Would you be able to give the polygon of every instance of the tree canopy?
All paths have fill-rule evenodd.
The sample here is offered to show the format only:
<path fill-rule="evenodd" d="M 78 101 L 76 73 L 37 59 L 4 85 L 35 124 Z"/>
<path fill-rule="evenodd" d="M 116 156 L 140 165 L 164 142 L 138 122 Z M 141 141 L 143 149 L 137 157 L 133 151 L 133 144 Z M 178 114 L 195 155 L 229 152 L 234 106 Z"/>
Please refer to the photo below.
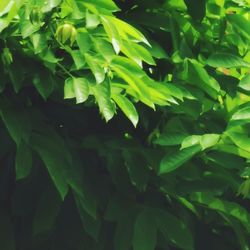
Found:
<path fill-rule="evenodd" d="M 0 5 L 0 227 L 0 249 L 9 250 L 113 250 L 201 250 L 211 249 L 230 250 L 250 250 L 250 213 L 249 209 L 250 171 L 250 42 L 250 0 L 116 0 L 1 0 Z"/>

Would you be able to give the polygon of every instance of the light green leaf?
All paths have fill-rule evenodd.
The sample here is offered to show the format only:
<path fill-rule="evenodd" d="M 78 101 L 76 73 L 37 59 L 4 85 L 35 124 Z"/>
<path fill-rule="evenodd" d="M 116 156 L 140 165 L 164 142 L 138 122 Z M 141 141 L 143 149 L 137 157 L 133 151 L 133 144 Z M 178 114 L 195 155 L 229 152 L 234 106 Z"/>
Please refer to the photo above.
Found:
<path fill-rule="evenodd" d="M 180 167 L 182 165 L 189 160 L 197 153 L 201 151 L 201 149 L 200 145 L 194 145 L 194 146 L 181 150 L 174 154 L 168 155 L 165 156 L 161 161 L 159 170 L 158 174 L 160 175 L 168 173 L 173 171 Z"/>
<path fill-rule="evenodd" d="M 48 0 L 44 1 L 39 1 L 41 2 L 43 6 L 42 9 L 43 12 L 48 12 L 52 10 L 52 9 L 56 7 L 60 4 L 62 0 Z"/>
<path fill-rule="evenodd" d="M 243 35 L 248 39 L 250 39 L 250 21 L 243 17 L 243 15 L 238 14 L 235 14 L 231 15 L 227 15 L 227 18 L 230 23 L 234 26 L 236 31 L 241 33 Z"/>
<path fill-rule="evenodd" d="M 68 99 L 75 98 L 76 96 L 73 83 L 73 78 L 69 77 L 71 78 L 67 78 L 65 81 L 64 86 L 64 99 Z"/>
<path fill-rule="evenodd" d="M 80 3 L 81 3 L 87 7 L 88 9 L 97 14 L 98 13 L 108 13 L 110 14 L 112 12 L 118 11 L 119 9 L 115 3 L 114 1 L 110 0 L 94 0 L 96 1 L 90 0 L 84 0 L 86 1 L 76 0 Z"/>
<path fill-rule="evenodd" d="M 115 113 L 115 108 L 114 104 L 111 99 L 110 86 L 107 80 L 102 83 L 94 86 L 91 86 L 91 89 L 96 99 L 101 113 L 104 117 L 107 123 L 114 115 Z"/>
<path fill-rule="evenodd" d="M 207 134 L 203 135 L 195 135 L 189 136 L 184 139 L 182 143 L 181 149 L 187 148 L 192 146 L 195 145 L 199 144 L 200 145 L 202 150 L 204 150 L 217 144 L 218 140 L 219 142 L 220 135 L 216 134 Z"/>
<path fill-rule="evenodd" d="M 109 62 L 111 62 L 111 61 L 115 55 L 115 53 L 112 46 L 107 40 L 107 39 L 96 38 L 95 40 L 94 38 L 94 43 L 97 51 Z"/>
<path fill-rule="evenodd" d="M 76 104 L 85 102 L 88 98 L 89 94 L 89 84 L 87 79 L 85 78 L 73 78 L 71 77 L 66 79 L 64 89 L 64 97 L 65 99 L 76 98 Z"/>
<path fill-rule="evenodd" d="M 105 73 L 102 65 L 101 65 L 99 60 L 98 60 L 93 56 L 88 53 L 85 53 L 85 55 L 86 61 L 90 68 L 90 69 L 94 75 L 97 83 L 99 84 L 103 82 L 105 78 Z"/>
<path fill-rule="evenodd" d="M 147 40 L 143 34 L 138 30 L 131 25 L 115 17 L 111 16 L 105 16 L 106 19 L 110 22 L 114 23 L 117 28 L 120 35 L 123 39 L 128 40 L 130 37 L 135 39 L 138 42 L 142 42 L 150 46 L 149 42 Z"/>
<path fill-rule="evenodd" d="M 137 44 L 133 44 L 133 46 L 137 53 L 141 59 L 143 61 L 151 65 L 156 65 L 156 64 L 150 52 L 145 48 L 141 45 Z"/>
<path fill-rule="evenodd" d="M 250 152 L 250 138 L 246 135 L 240 133 L 234 132 L 233 132 L 229 130 L 230 131 L 226 131 L 225 134 L 229 136 L 229 137 L 235 144 L 236 145 L 240 148 L 249 152 Z"/>
<path fill-rule="evenodd" d="M 91 46 L 91 41 L 88 31 L 85 29 L 79 29 L 78 31 L 77 29 L 77 34 L 76 38 L 77 44 L 78 45 L 82 55 L 83 57 L 85 53 L 88 52 Z"/>
<path fill-rule="evenodd" d="M 42 50 L 44 50 L 47 46 L 46 35 L 44 34 L 39 33 L 35 33 L 31 35 L 31 40 L 34 48 L 34 52 L 37 54 L 42 52 Z"/>
<path fill-rule="evenodd" d="M 86 78 L 73 78 L 73 82 L 74 90 L 76 98 L 77 103 L 81 103 L 87 100 L 89 95 L 89 84 Z"/>
<path fill-rule="evenodd" d="M 112 98 L 117 104 L 120 108 L 133 124 L 136 128 L 137 122 L 138 124 L 139 117 L 137 112 L 133 104 L 129 99 L 122 95 L 118 94 L 112 94 Z"/>
<path fill-rule="evenodd" d="M 248 74 L 244 76 L 240 81 L 238 86 L 240 86 L 238 87 L 246 91 L 250 91 L 250 74 Z"/>
<path fill-rule="evenodd" d="M 245 67 L 249 68 L 250 66 L 250 64 L 245 61 L 241 58 L 235 55 L 227 53 L 215 53 L 217 54 L 212 54 L 206 61 L 209 66 L 214 67 L 234 68 L 240 68 Z"/>
<path fill-rule="evenodd" d="M 105 16 L 101 16 L 102 23 L 107 34 L 111 42 L 116 53 L 117 55 L 120 51 L 122 42 L 119 34 L 118 29 L 114 24 L 109 18 L 110 17 Z"/>
<path fill-rule="evenodd" d="M 84 57 L 81 53 L 80 50 L 72 50 L 70 53 L 72 57 L 75 64 L 77 70 L 81 69 L 85 66 L 86 62 L 85 58 Z"/>
<path fill-rule="evenodd" d="M 9 12 L 12 7 L 15 3 L 15 1 L 13 0 L 1 0 L 0 5 L 0 17 Z"/>
<path fill-rule="evenodd" d="M 28 20 L 22 20 L 24 21 L 20 22 L 20 28 L 21 34 L 23 38 L 27 38 L 28 37 L 40 29 L 40 26 L 38 26 L 32 25 L 30 21 Z"/>
<path fill-rule="evenodd" d="M 189 136 L 184 139 L 181 145 L 181 149 L 183 149 L 196 145 L 200 143 L 201 136 L 195 135 L 191 135 L 193 136 Z"/>
<path fill-rule="evenodd" d="M 138 95 L 137 98 L 144 103 L 150 107 L 154 108 L 154 103 L 153 103 L 151 98 L 151 94 L 148 87 L 145 83 L 141 78 L 141 75 L 145 73 L 137 66 L 132 70 L 131 64 L 125 63 L 126 64 L 120 63 L 120 60 L 116 61 L 112 61 L 111 67 L 117 74 L 120 77 L 125 81 L 131 86 L 133 90 L 135 90 Z M 124 66 L 126 65 L 130 66 L 128 67 Z M 127 60 L 123 60 L 121 61 L 125 61 Z M 132 71 L 129 70 L 131 69 Z"/>
<path fill-rule="evenodd" d="M 250 106 L 245 106 L 243 107 L 238 109 L 232 116 L 230 120 L 230 125 L 234 126 L 233 125 L 235 124 L 236 125 L 241 125 L 245 124 L 250 123 Z"/>
<path fill-rule="evenodd" d="M 94 29 L 95 28 L 100 24 L 100 20 L 99 16 L 95 14 L 92 14 L 88 11 L 86 11 L 86 28 L 90 29 Z"/>

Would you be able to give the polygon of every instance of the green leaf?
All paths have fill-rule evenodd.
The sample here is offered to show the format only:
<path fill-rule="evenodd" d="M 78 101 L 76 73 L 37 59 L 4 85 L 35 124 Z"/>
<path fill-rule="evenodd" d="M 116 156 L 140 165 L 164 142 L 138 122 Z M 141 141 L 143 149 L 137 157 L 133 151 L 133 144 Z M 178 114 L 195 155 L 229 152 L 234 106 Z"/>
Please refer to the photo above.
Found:
<path fill-rule="evenodd" d="M 93 0 L 86 0 L 83 2 L 80 0 L 76 0 L 84 5 L 90 10 L 95 13 L 97 12 L 104 13 L 109 13 L 114 12 L 119 10 L 119 9 L 115 3 L 111 0 L 95 0 L 93 3 Z"/>
<path fill-rule="evenodd" d="M 94 218 L 87 213 L 86 212 L 85 205 L 84 205 L 82 200 L 76 195 L 75 194 L 75 198 L 77 206 L 84 229 L 91 237 L 97 241 L 100 233 L 101 227 L 101 222 L 99 219 L 95 218 Z"/>
<path fill-rule="evenodd" d="M 193 19 L 201 21 L 204 17 L 206 13 L 206 0 L 198 0 L 200 1 L 192 0 L 184 0 L 185 3 L 187 7 L 189 13 Z"/>
<path fill-rule="evenodd" d="M 246 91 L 250 91 L 250 74 L 248 74 L 244 76 L 240 81 L 238 86 L 240 86 L 238 87 Z"/>
<path fill-rule="evenodd" d="M 150 173 L 148 168 L 148 164 L 144 157 L 140 154 L 139 153 L 127 150 L 123 150 L 122 154 L 125 162 L 126 168 L 127 166 L 128 171 L 132 184 L 136 186 L 140 191 L 145 191 L 149 180 Z"/>
<path fill-rule="evenodd" d="M 117 28 L 120 35 L 123 39 L 128 40 L 130 36 L 131 37 L 133 38 L 138 42 L 142 42 L 150 46 L 149 42 L 147 40 L 143 34 L 138 30 L 131 25 L 115 17 L 111 16 L 105 16 L 106 19 L 109 20 L 110 23 L 114 23 L 114 24 Z"/>
<path fill-rule="evenodd" d="M 157 238 L 157 231 L 155 219 L 152 213 L 146 210 L 144 210 L 137 216 L 134 227 L 133 242 L 133 250 L 154 250 L 156 246 Z"/>
<path fill-rule="evenodd" d="M 9 12 L 12 7 L 15 3 L 15 1 L 13 0 L 2 0 L 0 4 L 0 17 Z"/>
<path fill-rule="evenodd" d="M 138 95 L 137 96 L 140 100 L 141 101 L 150 107 L 153 108 L 155 107 L 151 97 L 149 89 L 145 83 L 141 78 L 141 74 L 145 73 L 139 69 L 141 68 L 135 67 L 134 68 L 134 69 L 130 71 L 131 67 L 125 67 L 126 64 L 127 66 L 131 65 L 127 63 L 123 64 L 123 63 L 127 61 L 126 58 L 125 60 L 112 61 L 111 65 L 113 70 L 117 73 L 117 75 L 123 79 L 131 86 L 133 90 L 135 90 Z"/>
<path fill-rule="evenodd" d="M 80 50 L 72 50 L 70 53 L 72 57 L 75 64 L 77 70 L 81 69 L 85 66 L 86 62 L 85 58 L 80 52 Z"/>
<path fill-rule="evenodd" d="M 248 63 L 241 58 L 235 55 L 227 53 L 215 53 L 217 54 L 212 54 L 207 60 L 206 62 L 209 66 L 214 67 L 234 68 L 240 68 L 245 67 L 249 68 L 250 67 L 250 63 Z"/>
<path fill-rule="evenodd" d="M 86 61 L 95 77 L 97 84 L 99 84 L 103 82 L 105 78 L 105 73 L 103 68 L 101 64 L 100 65 L 100 61 L 96 59 L 96 58 L 91 55 L 87 53 L 85 53 L 85 57 Z"/>
<path fill-rule="evenodd" d="M 36 88 L 40 94 L 46 101 L 49 96 L 50 96 L 54 89 L 54 80 L 52 76 L 48 71 L 41 69 L 40 68 L 40 72 L 35 74 L 33 78 L 33 83 Z"/>
<path fill-rule="evenodd" d="M 34 52 L 37 54 L 42 52 L 47 46 L 46 36 L 45 34 L 35 33 L 31 36 L 31 40 L 34 48 Z"/>
<path fill-rule="evenodd" d="M 120 108 L 133 124 L 134 126 L 135 127 L 136 127 L 138 122 L 139 118 L 138 114 L 133 104 L 129 99 L 122 95 L 118 94 L 112 94 L 112 98 L 117 104 Z"/>
<path fill-rule="evenodd" d="M 250 106 L 247 105 L 247 106 L 240 108 L 233 114 L 230 120 L 230 125 L 239 125 L 246 124 L 250 122 Z"/>
<path fill-rule="evenodd" d="M 107 34 L 111 42 L 116 53 L 117 55 L 120 51 L 120 50 L 122 42 L 120 36 L 120 35 L 117 28 L 109 17 L 105 16 L 101 16 L 102 23 Z"/>
<path fill-rule="evenodd" d="M 216 211 L 224 213 L 237 219 L 242 223 L 247 230 L 249 233 L 250 231 L 250 216 L 246 209 L 234 202 L 231 202 L 225 201 L 221 199 L 213 197 L 210 193 L 204 193 L 198 192 L 192 194 L 191 199 L 199 203 L 207 205 L 208 208 Z"/>
<path fill-rule="evenodd" d="M 110 86 L 109 82 L 108 81 L 104 81 L 103 83 L 93 86 L 91 86 L 91 90 L 92 90 L 94 95 L 96 99 L 101 113 L 104 117 L 107 123 L 114 115 L 115 113 L 115 108 L 114 104 L 111 99 Z"/>
<path fill-rule="evenodd" d="M 85 29 L 79 29 L 78 31 L 77 29 L 77 34 L 76 38 L 77 44 L 78 45 L 82 55 L 83 57 L 87 51 L 88 52 L 91 46 L 91 41 L 88 31 Z"/>
<path fill-rule="evenodd" d="M 16 164 L 15 169 L 16 167 L 16 179 L 18 180 L 24 178 L 28 176 L 31 170 L 32 166 L 32 154 L 31 150 L 26 144 L 24 141 L 21 141 L 17 147 L 16 158 L 15 162 Z"/>
<path fill-rule="evenodd" d="M 168 173 L 173 171 L 180 167 L 182 165 L 193 157 L 196 153 L 200 152 L 201 148 L 199 145 L 195 145 L 188 148 L 186 148 L 177 152 L 177 153 L 169 155 L 166 155 L 161 161 L 158 174 L 160 175 Z"/>
<path fill-rule="evenodd" d="M 148 48 L 148 50 L 152 56 L 158 59 L 167 59 L 168 57 L 167 53 L 166 52 L 156 41 L 150 40 L 151 47 Z"/>
<path fill-rule="evenodd" d="M 93 29 L 97 27 L 100 23 L 100 19 L 98 15 L 89 13 L 89 11 L 86 11 L 86 28 L 89 29 Z"/>
<path fill-rule="evenodd" d="M 165 146 L 170 146 L 182 144 L 183 140 L 188 136 L 184 134 L 176 134 L 170 133 L 172 134 L 163 134 L 159 135 L 159 137 L 154 140 L 153 143 L 158 145 Z"/>
<path fill-rule="evenodd" d="M 30 21 L 28 20 L 22 20 L 24 21 L 20 22 L 20 28 L 21 34 L 23 38 L 26 38 L 30 36 L 34 33 L 40 29 L 40 26 L 38 26 L 32 25 Z"/>
<path fill-rule="evenodd" d="M 59 194 L 58 194 L 53 186 L 49 185 L 42 194 L 37 206 L 33 220 L 33 233 L 34 235 L 38 235 L 42 233 L 46 233 L 50 231 L 55 226 L 56 220 L 60 210 L 61 204 L 61 200 Z"/>
<path fill-rule="evenodd" d="M 184 69 L 179 75 L 181 79 L 190 84 L 202 89 L 205 92 L 213 98 L 217 100 L 217 96 L 220 90 L 220 86 L 217 81 L 208 74 L 207 71 L 203 68 L 201 64 L 194 60 L 185 60 L 184 63 Z"/>
<path fill-rule="evenodd" d="M 13 100 L 0 100 L 0 114 L 5 125 L 9 132 L 9 133 L 14 141 L 15 141 L 18 146 L 21 141 L 22 140 L 27 141 L 30 135 L 31 129 L 31 120 L 26 108 L 19 105 Z"/>
<path fill-rule="evenodd" d="M 189 228 L 184 223 L 184 222 L 175 216 L 171 214 L 165 210 L 157 209 L 155 209 L 155 213 L 157 224 L 158 229 L 162 232 L 165 238 L 170 240 L 174 245 L 180 247 L 181 249 L 192 250 L 194 249 L 194 242 L 192 234 Z"/>
<path fill-rule="evenodd" d="M 141 45 L 137 44 L 133 44 L 133 46 L 137 53 L 141 59 L 142 60 L 151 65 L 156 65 L 156 64 L 150 52 L 145 48 Z"/>
<path fill-rule="evenodd" d="M 201 136 L 199 135 L 195 135 L 189 136 L 184 139 L 182 143 L 181 149 L 187 148 L 192 146 L 195 145 L 199 144 L 200 145 L 202 150 L 204 150 L 213 146 L 217 144 L 220 138 L 220 135 L 216 134 L 206 134 Z"/>
<path fill-rule="evenodd" d="M 134 216 L 132 216 L 129 214 L 125 214 L 118 222 L 117 224 L 115 233 L 114 238 L 114 246 L 115 250 L 127 250 L 131 248 L 133 236 L 133 232 Z"/>
<path fill-rule="evenodd" d="M 89 84 L 87 79 L 83 78 L 75 78 L 70 77 L 65 80 L 64 93 L 64 97 L 65 99 L 76 98 L 76 103 L 81 103 L 85 102 L 88 98 L 89 94 Z"/>
<path fill-rule="evenodd" d="M 30 140 L 32 147 L 40 156 L 45 165 L 46 166 L 51 178 L 60 194 L 63 200 L 68 192 L 68 184 L 67 182 L 70 177 L 69 172 L 69 168 L 70 156 L 68 152 L 65 147 L 63 139 L 56 134 L 56 133 L 52 131 L 48 128 L 46 128 L 46 133 L 39 134 L 34 132 Z"/>
<path fill-rule="evenodd" d="M 248 39 L 250 39 L 250 21 L 243 17 L 243 15 L 238 14 L 234 14 L 232 15 L 227 15 L 227 18 L 230 23 L 235 27 L 236 32 L 238 32 L 240 33 Z"/>
<path fill-rule="evenodd" d="M 115 54 L 115 53 L 111 44 L 105 39 L 101 39 L 97 38 L 98 39 L 94 39 L 94 42 L 96 50 L 109 62 L 112 60 Z"/>
<path fill-rule="evenodd" d="M 235 144 L 236 145 L 240 148 L 246 151 L 250 152 L 250 138 L 246 135 L 240 133 L 234 132 L 233 132 L 229 130 L 230 131 L 226 131 L 226 135 L 230 136 L 229 137 Z"/>
<path fill-rule="evenodd" d="M 51 10 L 59 5 L 62 1 L 63 0 L 49 0 L 47 1 L 41 1 L 43 6 L 42 9 L 43 12 L 47 12 L 51 11 Z"/>

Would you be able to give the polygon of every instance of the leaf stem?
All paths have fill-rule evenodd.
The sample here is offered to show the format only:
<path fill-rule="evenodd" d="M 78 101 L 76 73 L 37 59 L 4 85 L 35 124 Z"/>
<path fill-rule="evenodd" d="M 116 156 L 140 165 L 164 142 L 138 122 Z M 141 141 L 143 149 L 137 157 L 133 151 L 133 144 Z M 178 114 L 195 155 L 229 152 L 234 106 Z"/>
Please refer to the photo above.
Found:
<path fill-rule="evenodd" d="M 64 67 L 61 63 L 57 62 L 57 65 L 66 73 L 71 77 L 74 78 L 74 76 Z"/>

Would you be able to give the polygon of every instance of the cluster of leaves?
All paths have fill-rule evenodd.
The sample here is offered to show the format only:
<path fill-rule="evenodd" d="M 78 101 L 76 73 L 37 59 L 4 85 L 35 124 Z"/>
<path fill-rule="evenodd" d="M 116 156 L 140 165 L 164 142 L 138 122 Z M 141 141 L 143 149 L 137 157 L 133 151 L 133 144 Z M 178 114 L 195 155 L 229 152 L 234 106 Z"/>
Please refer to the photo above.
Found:
<path fill-rule="evenodd" d="M 250 28 L 250 0 L 162 0 L 152 1 L 70 0 L 1 0 L 0 5 L 0 43 L 1 53 L 0 70 L 1 74 L 0 87 L 0 161 L 0 247 L 5 250 L 24 249 L 36 250 L 43 249 L 143 250 L 166 249 L 249 249 L 250 222 L 249 205 L 250 181 L 249 177 L 250 141 L 249 133 L 250 111 L 250 52 L 249 48 Z"/>

